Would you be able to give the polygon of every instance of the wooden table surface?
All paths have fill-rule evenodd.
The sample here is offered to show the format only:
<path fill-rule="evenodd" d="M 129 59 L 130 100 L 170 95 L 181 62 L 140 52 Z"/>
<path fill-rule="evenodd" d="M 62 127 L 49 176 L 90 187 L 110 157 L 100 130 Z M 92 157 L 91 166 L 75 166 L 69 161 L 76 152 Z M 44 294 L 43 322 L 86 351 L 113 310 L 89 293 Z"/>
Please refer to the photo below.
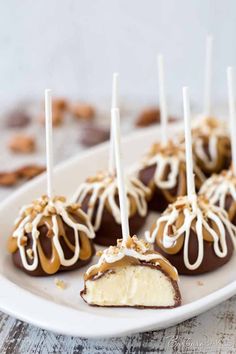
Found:
<path fill-rule="evenodd" d="M 191 353 L 236 353 L 236 296 L 229 300 L 201 315 L 165 330 L 143 333 L 120 338 L 102 339 L 90 340 L 92 339 L 70 337 L 57 334 L 41 329 L 20 321 L 0 312 L 0 354 L 27 353 L 107 353 L 182 353 L 186 354 Z M 0 146 L 2 153 L 0 157 L 1 169 L 7 168 L 24 163 L 30 162 L 30 158 L 34 161 L 40 162 L 44 161 L 44 148 L 42 147 L 37 156 L 27 157 L 19 157 L 13 158 L 6 149 L 6 144 L 8 133 L 1 132 L 1 138 Z M 74 136 L 74 145 L 71 141 L 64 144 L 61 143 L 62 139 L 68 134 L 64 134 L 64 130 L 59 130 L 55 132 L 55 158 L 56 162 L 71 156 L 74 152 L 79 150 L 77 139 L 77 131 L 72 127 L 70 132 L 70 136 Z M 12 192 L 12 189 L 0 188 L 0 200 L 2 200 Z M 40 135 L 38 138 L 40 142 Z"/>
<path fill-rule="evenodd" d="M 192 353 L 236 353 L 236 296 L 209 311 L 199 316 L 193 318 L 178 325 L 164 330 L 142 333 L 120 338 L 102 339 L 90 340 L 92 339 L 70 337 L 57 334 L 41 329 L 17 320 L 0 312 L 0 354 L 27 353 L 81 353 L 85 354 L 100 353 L 108 354 L 125 353 L 181 353 L 185 354 Z"/>

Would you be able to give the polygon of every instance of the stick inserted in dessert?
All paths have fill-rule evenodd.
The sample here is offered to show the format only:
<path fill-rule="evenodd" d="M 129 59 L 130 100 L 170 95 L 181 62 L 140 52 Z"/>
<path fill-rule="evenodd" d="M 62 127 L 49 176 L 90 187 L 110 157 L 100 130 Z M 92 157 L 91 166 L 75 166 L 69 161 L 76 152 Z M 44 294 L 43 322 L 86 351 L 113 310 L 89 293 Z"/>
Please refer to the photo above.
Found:
<path fill-rule="evenodd" d="M 73 201 L 80 203 L 83 210 L 87 213 L 96 233 L 95 243 L 106 246 L 112 245 L 116 245 L 117 238 L 121 238 L 121 227 L 120 208 L 119 204 L 117 179 L 114 161 L 113 124 L 111 119 L 110 147 L 109 156 L 109 165 L 108 170 L 102 171 L 93 176 L 88 178 L 84 183 L 80 184 L 73 197 Z M 132 234 L 136 234 L 143 225 L 146 219 L 147 213 L 147 200 L 150 195 L 150 190 L 137 177 L 126 175 L 125 183 L 126 183 L 129 221 Z M 118 105 L 118 74 L 113 74 L 113 84 L 112 107 L 116 108 Z"/>
<path fill-rule="evenodd" d="M 228 170 L 224 170 L 219 174 L 215 174 L 210 177 L 203 185 L 199 193 L 209 200 L 210 203 L 217 205 L 224 209 L 228 212 L 229 218 L 234 225 L 236 225 L 236 124 L 235 89 L 235 72 L 234 68 L 230 67 L 227 69 L 228 87 L 229 113 L 230 119 L 231 142 L 232 150 L 232 166 Z"/>
<path fill-rule="evenodd" d="M 160 96 L 161 118 L 161 135 L 162 141 L 153 145 L 148 153 L 144 158 L 139 167 L 137 172 L 140 179 L 143 183 L 151 189 L 152 195 L 149 205 L 152 210 L 161 211 L 165 210 L 168 204 L 174 202 L 178 196 L 185 195 L 187 191 L 186 176 L 186 164 L 184 146 L 168 138 L 168 120 L 166 98 L 165 94 L 164 75 L 163 58 L 161 54 L 158 57 L 159 88 Z M 196 188 L 199 189 L 205 179 L 205 177 L 195 163 L 194 168 Z"/>
<path fill-rule="evenodd" d="M 146 308 L 170 308 L 179 306 L 181 302 L 181 298 L 177 282 L 178 278 L 178 274 L 175 268 L 162 256 L 158 253 L 151 250 L 150 245 L 138 239 L 136 236 L 130 237 L 126 193 L 125 175 L 124 177 L 120 151 L 119 114 L 119 110 L 116 108 L 112 110 L 112 115 L 114 122 L 114 133 L 117 173 L 120 206 L 122 226 L 122 240 L 117 240 L 117 246 L 111 246 L 101 253 L 100 259 L 96 265 L 90 267 L 85 274 L 84 278 L 85 282 L 84 288 L 81 293 L 82 298 L 90 305 L 99 306 L 127 307 Z"/>
<path fill-rule="evenodd" d="M 82 210 L 78 204 L 71 204 L 67 203 L 65 198 L 60 196 L 54 196 L 53 191 L 53 158 L 52 135 L 52 115 L 51 94 L 51 90 L 45 90 L 46 137 L 47 165 L 47 195 L 41 197 L 21 209 L 18 217 L 15 222 L 15 228 L 8 240 L 8 249 L 12 256 L 13 261 L 16 267 L 33 276 L 45 276 L 57 273 L 59 271 L 64 271 L 78 268 L 88 263 L 94 254 L 94 247 L 91 240 L 95 236 L 92 226 L 86 213 Z"/>
<path fill-rule="evenodd" d="M 234 251 L 236 234 L 236 228 L 230 221 L 227 214 L 222 208 L 212 205 L 202 196 L 196 196 L 193 172 L 191 131 L 190 124 L 190 117 L 189 94 L 188 88 L 183 88 L 185 129 L 186 158 L 187 164 L 187 195 L 178 198 L 176 202 L 170 205 L 157 221 L 153 225 L 150 231 L 146 235 L 147 241 L 155 243 L 155 248 L 171 262 L 178 270 L 179 274 L 186 274 L 190 275 L 199 274 L 211 271 L 221 266 L 229 261 Z"/>
<path fill-rule="evenodd" d="M 197 163 L 203 172 L 208 176 L 214 173 L 218 173 L 224 169 L 229 167 L 231 158 L 231 153 L 229 133 L 227 125 L 224 121 L 213 116 L 212 109 L 212 88 L 213 46 L 213 40 L 212 36 L 208 36 L 206 40 L 206 54 L 205 77 L 204 104 L 204 111 L 202 115 L 196 117 L 193 123 L 192 129 L 193 151 Z"/>

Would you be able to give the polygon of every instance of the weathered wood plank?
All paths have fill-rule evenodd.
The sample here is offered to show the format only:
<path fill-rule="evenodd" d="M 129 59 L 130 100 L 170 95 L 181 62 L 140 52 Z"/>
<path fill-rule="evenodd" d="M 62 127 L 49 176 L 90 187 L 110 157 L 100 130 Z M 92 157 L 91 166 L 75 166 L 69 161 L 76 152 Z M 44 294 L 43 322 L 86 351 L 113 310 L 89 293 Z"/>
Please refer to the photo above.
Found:
<path fill-rule="evenodd" d="M 108 354 L 113 353 L 168 353 L 182 353 L 186 354 L 193 353 L 236 353 L 236 297 L 233 298 L 211 310 L 199 316 L 184 322 L 178 325 L 165 330 L 149 332 L 118 338 L 89 340 L 85 338 L 78 338 L 60 335 L 55 334 L 21 322 L 1 313 L 0 318 L 0 354 L 27 353 L 33 353 L 37 354 L 42 353 L 66 353 L 70 354 L 75 353 L 91 354 L 104 353 Z"/>

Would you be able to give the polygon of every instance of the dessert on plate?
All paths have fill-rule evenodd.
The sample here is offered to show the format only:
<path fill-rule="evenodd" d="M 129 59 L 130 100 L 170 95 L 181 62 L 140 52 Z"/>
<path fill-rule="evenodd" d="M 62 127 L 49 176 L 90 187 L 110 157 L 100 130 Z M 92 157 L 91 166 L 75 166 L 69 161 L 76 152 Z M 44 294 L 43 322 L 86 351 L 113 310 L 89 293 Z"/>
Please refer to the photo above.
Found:
<path fill-rule="evenodd" d="M 117 245 L 108 248 L 100 253 L 100 258 L 97 264 L 90 267 L 85 274 L 84 279 L 84 288 L 81 292 L 81 296 L 89 305 L 107 307 L 105 306 L 118 307 L 153 308 L 170 308 L 178 306 L 182 303 L 177 281 L 178 279 L 178 274 L 175 268 L 162 256 L 151 249 L 150 245 L 138 239 L 136 236 L 130 237 L 128 213 L 126 194 L 126 188 L 120 150 L 119 115 L 119 110 L 115 107 L 112 111 L 113 127 L 117 173 L 117 177 L 122 231 L 122 239 L 117 241 Z"/>
<path fill-rule="evenodd" d="M 188 88 L 183 88 L 185 129 L 186 160 L 187 162 L 187 195 L 178 198 L 176 202 L 172 203 L 168 207 L 152 226 L 150 231 L 146 235 L 147 241 L 154 243 L 154 248 L 167 258 L 177 269 L 180 274 L 187 274 L 189 275 L 200 274 L 212 271 L 228 262 L 232 257 L 235 245 L 236 232 L 236 228 L 230 221 L 226 212 L 222 208 L 210 204 L 209 201 L 202 196 L 197 196 L 195 188 L 193 169 L 191 132 L 189 98 Z"/>

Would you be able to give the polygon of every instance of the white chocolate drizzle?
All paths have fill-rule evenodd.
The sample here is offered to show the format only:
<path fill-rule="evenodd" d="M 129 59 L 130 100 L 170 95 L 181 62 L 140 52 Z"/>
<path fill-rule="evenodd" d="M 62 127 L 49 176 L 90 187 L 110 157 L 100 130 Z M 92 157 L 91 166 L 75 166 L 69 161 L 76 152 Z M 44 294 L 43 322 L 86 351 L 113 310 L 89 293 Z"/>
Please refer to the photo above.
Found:
<path fill-rule="evenodd" d="M 146 240 L 149 242 L 154 243 L 160 228 L 164 222 L 163 236 L 161 235 L 163 248 L 168 251 L 174 248 L 181 237 L 184 237 L 183 250 L 184 265 L 190 270 L 195 270 L 201 265 L 204 255 L 204 233 L 207 232 L 213 243 L 214 253 L 221 258 L 225 258 L 228 252 L 226 241 L 226 232 L 228 232 L 235 248 L 236 246 L 236 228 L 230 221 L 226 212 L 221 208 L 217 206 L 209 204 L 202 196 L 194 197 L 191 201 L 186 197 L 179 197 L 175 203 L 171 204 L 158 220 L 151 232 L 146 232 Z M 190 233 L 191 229 L 194 229 L 194 224 L 198 245 L 198 255 L 196 261 L 191 264 L 188 256 Z M 178 227 L 175 225 L 180 216 L 181 213 L 184 217 L 184 222 Z M 215 225 L 216 229 L 209 225 L 209 222 Z"/>
<path fill-rule="evenodd" d="M 174 188 L 177 184 L 181 164 L 185 164 L 186 160 L 184 147 L 176 144 L 171 141 L 167 143 L 169 145 L 162 146 L 159 144 L 154 144 L 151 150 L 148 154 L 143 160 L 141 164 L 138 168 L 139 171 L 147 167 L 151 166 L 155 166 L 155 172 L 153 178 L 155 185 L 161 189 L 170 189 Z M 202 183 L 205 179 L 203 174 L 196 164 L 194 164 L 194 171 Z M 167 169 L 170 171 L 166 178 L 165 174 Z"/>
<path fill-rule="evenodd" d="M 139 240 L 136 236 L 132 236 L 134 237 L 128 239 L 126 245 L 122 244 L 122 240 L 117 240 L 117 246 L 111 246 L 103 251 L 101 256 L 97 264 L 90 266 L 86 273 L 88 276 L 95 271 L 99 271 L 100 267 L 105 263 L 111 264 L 121 260 L 125 257 L 131 257 L 136 259 L 142 262 L 150 263 L 154 263 L 156 265 L 160 265 L 159 261 L 165 262 L 171 269 L 175 275 L 175 278 L 178 278 L 178 273 L 175 267 L 171 265 L 169 261 L 164 257 L 160 254 L 156 252 L 151 252 L 150 245 L 143 240 Z M 128 244 L 131 243 L 131 245 Z"/>
<path fill-rule="evenodd" d="M 29 271 L 33 271 L 39 266 L 39 258 L 37 250 L 37 241 L 40 235 L 38 229 L 43 218 L 51 218 L 52 222 L 52 230 L 53 234 L 52 239 L 53 244 L 58 254 L 62 266 L 68 267 L 74 265 L 79 258 L 80 252 L 80 244 L 79 235 L 81 231 L 89 238 L 94 238 L 95 236 L 92 226 L 87 215 L 79 207 L 79 205 L 67 204 L 63 197 L 56 197 L 51 200 L 47 196 L 43 196 L 30 204 L 21 208 L 19 215 L 15 223 L 16 227 L 11 237 L 17 239 L 17 245 L 19 250 L 22 263 L 24 268 Z M 71 259 L 66 259 L 59 240 L 60 235 L 59 232 L 59 217 L 67 225 L 73 229 L 75 242 L 73 255 Z M 32 263 L 29 263 L 27 257 L 25 248 L 24 239 L 30 231 L 32 239 Z M 84 224 L 77 222 L 73 217 L 73 213 L 68 209 L 73 208 L 84 222 Z"/>
<path fill-rule="evenodd" d="M 118 188 L 116 176 L 105 173 L 101 173 L 93 178 L 89 178 L 79 186 L 72 199 L 82 205 L 87 197 L 88 199 L 89 197 L 87 213 L 90 220 L 93 224 L 94 231 L 97 231 L 100 227 L 105 206 L 107 205 L 117 223 L 121 224 L 120 211 L 117 198 L 118 194 Z M 147 213 L 147 201 L 146 199 L 150 192 L 149 188 L 143 185 L 141 181 L 134 177 L 130 176 L 126 176 L 127 204 L 128 202 L 129 218 L 131 215 L 131 203 L 134 202 L 137 211 L 143 218 Z"/>
<path fill-rule="evenodd" d="M 212 175 L 209 179 L 207 179 L 200 189 L 199 194 L 204 195 L 206 199 L 208 199 L 210 203 L 217 205 L 219 205 L 221 208 L 226 209 L 226 204 L 227 196 L 231 196 L 233 201 L 236 201 L 236 178 L 233 174 L 232 170 L 226 170 L 228 171 L 224 171 L 220 174 L 216 175 L 216 174 Z"/>
<path fill-rule="evenodd" d="M 195 155 L 201 160 L 203 161 L 206 166 L 210 169 L 214 168 L 217 162 L 218 158 L 218 144 L 220 138 L 228 138 L 229 134 L 226 123 L 223 121 L 212 117 L 200 116 L 195 119 L 193 123 L 192 130 L 193 142 Z M 208 154 L 206 151 L 204 144 L 204 138 L 208 138 Z"/>

